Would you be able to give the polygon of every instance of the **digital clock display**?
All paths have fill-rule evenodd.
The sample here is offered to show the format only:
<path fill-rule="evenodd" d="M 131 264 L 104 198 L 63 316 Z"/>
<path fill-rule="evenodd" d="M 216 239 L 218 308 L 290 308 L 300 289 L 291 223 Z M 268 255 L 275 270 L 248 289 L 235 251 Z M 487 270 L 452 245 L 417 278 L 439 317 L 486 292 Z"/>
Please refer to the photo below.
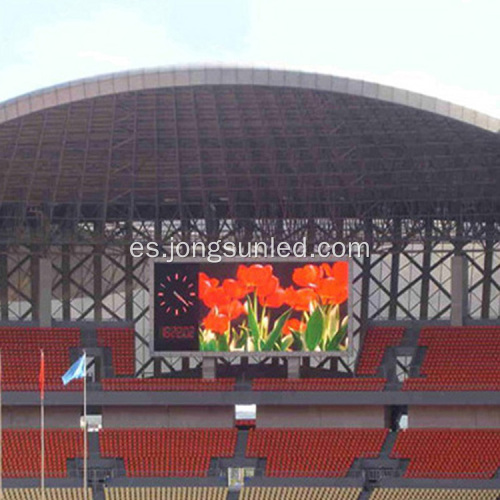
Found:
<path fill-rule="evenodd" d="M 199 350 L 197 331 L 200 320 L 200 313 L 198 293 L 198 272 L 197 265 L 160 264 L 155 265 L 154 302 L 155 332 L 155 350 L 182 351 L 188 351 Z"/>

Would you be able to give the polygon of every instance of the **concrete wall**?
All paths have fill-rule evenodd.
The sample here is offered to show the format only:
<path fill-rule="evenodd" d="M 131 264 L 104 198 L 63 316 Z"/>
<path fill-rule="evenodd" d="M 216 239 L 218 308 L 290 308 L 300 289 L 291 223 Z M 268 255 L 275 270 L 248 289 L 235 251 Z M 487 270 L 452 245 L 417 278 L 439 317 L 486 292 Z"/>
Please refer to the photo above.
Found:
<path fill-rule="evenodd" d="M 40 406 L 16 407 L 12 407 L 4 406 L 2 416 L 3 428 L 40 428 Z M 80 407 L 45 407 L 45 428 L 80 428 Z"/>
<path fill-rule="evenodd" d="M 430 428 L 434 427 L 463 428 L 500 428 L 500 407 L 496 406 L 476 406 L 472 407 L 464 406 L 410 406 L 408 410 L 408 424 L 410 428 Z"/>
<path fill-rule="evenodd" d="M 112 407 L 103 407 L 102 411 L 103 423 L 104 428 L 160 427 L 183 428 L 225 428 L 234 426 L 234 406 L 220 407 L 187 406 L 155 407 L 131 407 L 127 406 L 119 407 L 114 406 Z"/>
<path fill-rule="evenodd" d="M 387 426 L 386 409 L 382 406 L 278 406 L 257 406 L 257 427 L 274 427 L 278 428 L 289 427 L 324 428 L 382 428 Z"/>

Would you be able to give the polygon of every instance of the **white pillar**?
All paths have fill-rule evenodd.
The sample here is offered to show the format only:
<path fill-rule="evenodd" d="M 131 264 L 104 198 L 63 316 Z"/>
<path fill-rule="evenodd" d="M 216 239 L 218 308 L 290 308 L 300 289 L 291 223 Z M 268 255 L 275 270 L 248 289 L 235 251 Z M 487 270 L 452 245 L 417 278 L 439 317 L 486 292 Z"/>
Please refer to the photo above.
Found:
<path fill-rule="evenodd" d="M 208 356 L 210 357 L 203 357 L 202 362 L 202 377 L 205 379 L 215 379 L 216 377 L 216 358 L 214 357 Z"/>
<path fill-rule="evenodd" d="M 467 262 L 465 256 L 453 256 L 451 260 L 451 326 L 462 326 L 467 315 L 468 311 L 468 283 Z"/>
<path fill-rule="evenodd" d="M 38 299 L 39 321 L 39 327 L 50 327 L 52 322 L 51 314 L 52 314 L 51 308 L 52 294 L 52 264 L 50 260 L 46 258 L 41 258 L 39 261 L 39 295 Z"/>
<path fill-rule="evenodd" d="M 287 358 L 287 377 L 296 379 L 300 378 L 300 368 L 301 360 L 300 356 L 291 356 Z"/>

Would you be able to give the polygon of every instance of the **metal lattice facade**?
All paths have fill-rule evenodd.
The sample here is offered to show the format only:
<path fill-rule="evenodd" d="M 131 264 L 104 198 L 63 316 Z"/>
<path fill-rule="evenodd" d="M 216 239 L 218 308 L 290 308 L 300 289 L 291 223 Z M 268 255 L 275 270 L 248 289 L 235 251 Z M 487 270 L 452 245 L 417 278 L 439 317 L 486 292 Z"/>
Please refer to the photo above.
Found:
<path fill-rule="evenodd" d="M 133 259 L 124 247 L 110 247 L 98 254 L 92 246 L 65 247 L 51 247 L 48 255 L 53 263 L 52 316 L 57 321 L 127 321 L 136 324 L 140 333 L 147 334 L 149 325 L 148 258 Z M 450 281 L 451 277 L 451 258 L 455 253 L 452 244 L 439 243 L 426 252 L 423 244 L 412 244 L 396 254 L 392 248 L 372 253 L 369 258 L 354 258 L 354 310 L 357 324 L 371 320 L 436 320 L 449 318 L 451 305 Z M 7 266 L 7 279 L 0 282 L 0 294 L 2 298 L 1 321 L 35 321 L 37 298 L 36 268 L 40 255 L 26 249 L 17 249 L 11 253 L 2 255 L 2 266 Z M 489 256 L 482 248 L 472 244 L 462 250 L 469 263 L 469 314 L 472 319 L 500 319 L 500 253 L 497 247 L 491 256 L 492 264 L 488 264 Z"/>

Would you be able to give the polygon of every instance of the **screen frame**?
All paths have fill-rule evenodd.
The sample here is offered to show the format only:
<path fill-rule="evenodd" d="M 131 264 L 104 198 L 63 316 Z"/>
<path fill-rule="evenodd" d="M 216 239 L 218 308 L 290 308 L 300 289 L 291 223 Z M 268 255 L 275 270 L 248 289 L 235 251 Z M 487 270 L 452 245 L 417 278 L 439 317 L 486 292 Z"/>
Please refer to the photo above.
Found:
<path fill-rule="evenodd" d="M 150 313 L 149 325 L 150 341 L 149 348 L 151 357 L 165 357 L 170 358 L 181 357 L 223 358 L 232 360 L 243 357 L 249 357 L 261 359 L 278 357 L 279 358 L 325 358 L 338 357 L 347 358 L 351 356 L 353 352 L 353 271 L 354 259 L 347 257 L 343 258 L 311 256 L 305 257 L 288 257 L 284 258 L 276 257 L 227 257 L 221 256 L 221 261 L 212 264 L 218 265 L 228 263 L 251 265 L 252 264 L 295 263 L 304 265 L 308 263 L 325 263 L 348 262 L 349 268 L 348 303 L 347 307 L 348 315 L 348 330 L 347 334 L 348 346 L 345 351 L 329 351 L 325 352 L 319 351 L 296 351 L 290 352 L 270 351 L 234 352 L 200 351 L 158 351 L 154 349 L 154 335 L 155 327 L 154 323 L 155 311 L 154 281 L 156 264 L 211 264 L 206 258 L 200 257 L 173 258 L 172 260 L 164 258 L 149 258 L 149 265 L 148 280 Z"/>

